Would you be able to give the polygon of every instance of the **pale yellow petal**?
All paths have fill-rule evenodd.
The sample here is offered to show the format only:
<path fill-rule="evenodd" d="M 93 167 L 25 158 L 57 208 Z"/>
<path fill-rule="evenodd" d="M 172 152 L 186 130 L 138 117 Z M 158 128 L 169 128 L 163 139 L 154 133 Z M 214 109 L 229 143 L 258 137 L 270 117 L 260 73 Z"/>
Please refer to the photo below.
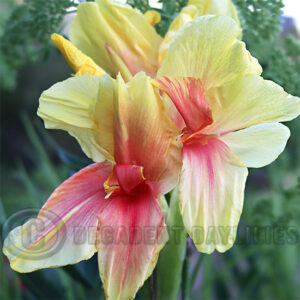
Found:
<path fill-rule="evenodd" d="M 106 75 L 100 76 L 83 75 L 85 76 L 71 78 L 56 84 L 49 89 L 43 92 L 40 98 L 40 105 L 38 110 L 38 114 L 45 122 L 45 127 L 51 129 L 62 129 L 67 131 L 77 139 L 86 155 L 95 161 L 101 161 L 104 159 L 113 160 L 113 98 L 114 84 L 112 79 Z"/>
<path fill-rule="evenodd" d="M 124 62 L 118 54 L 107 44 L 105 46 L 112 62 L 117 68 L 122 77 L 126 82 L 131 80 L 132 76 L 128 68 Z"/>
<path fill-rule="evenodd" d="M 189 0 L 188 5 L 193 5 L 197 7 L 198 11 L 197 16 L 200 16 L 208 14 L 214 15 L 225 16 L 231 17 L 237 24 L 240 24 L 236 8 L 232 2 L 232 0 Z"/>
<path fill-rule="evenodd" d="M 169 48 L 171 42 L 174 37 L 179 29 L 184 25 L 189 22 L 193 20 L 197 12 L 197 8 L 193 5 L 189 5 L 191 6 L 184 7 L 178 16 L 174 19 L 169 28 L 160 46 L 159 51 L 159 62 L 161 65 L 166 56 L 167 51 Z"/>
<path fill-rule="evenodd" d="M 245 183 L 248 172 L 245 166 L 229 148 L 226 144 L 216 138 L 212 138 L 207 140 L 207 144 L 195 143 L 184 145 L 183 150 L 183 167 L 179 187 L 180 207 L 185 227 L 199 251 L 210 254 L 215 250 L 223 252 L 229 249 L 233 244 L 236 237 L 237 228 L 242 210 L 243 204 Z"/>
<path fill-rule="evenodd" d="M 231 0 L 190 0 L 187 6 L 183 8 L 179 14 L 174 20 L 170 26 L 168 30 L 160 47 L 159 55 L 159 59 L 160 65 L 163 61 L 171 41 L 177 32 L 182 26 L 200 16 L 207 15 L 207 14 L 221 16 L 227 16 L 232 18 L 238 24 L 240 24 L 237 13 L 237 11 Z M 241 34 L 238 36 L 241 37 Z"/>
<path fill-rule="evenodd" d="M 148 10 L 150 11 L 147 11 L 144 15 L 150 25 L 153 26 L 160 22 L 161 20 L 161 16 L 158 11 L 152 10 Z"/>
<path fill-rule="evenodd" d="M 272 123 L 289 121 L 297 117 L 300 113 L 300 98 L 290 95 L 283 90 L 283 88 L 271 81 L 265 80 L 260 76 L 256 75 L 247 75 L 238 77 L 218 88 L 212 88 L 206 92 L 206 99 L 209 104 L 212 111 L 214 122 L 203 130 L 203 133 L 210 134 L 220 134 L 244 128 L 262 123 Z"/>
<path fill-rule="evenodd" d="M 246 49 L 245 44 L 238 39 L 241 30 L 231 17 L 217 16 L 210 16 L 197 17 L 195 20 L 185 25 L 176 35 L 173 39 L 164 61 L 158 73 L 158 77 L 163 76 L 192 77 L 199 78 L 203 83 L 205 90 L 211 87 L 220 86 L 241 74 L 260 74 L 262 70 L 256 59 L 252 57 Z"/>
<path fill-rule="evenodd" d="M 260 124 L 245 129 L 223 135 L 220 139 L 227 144 L 230 148 L 244 163 L 248 167 L 260 168 L 273 162 L 283 151 L 290 136 L 290 132 L 287 127 L 279 123 L 269 123 L 265 124 Z"/>

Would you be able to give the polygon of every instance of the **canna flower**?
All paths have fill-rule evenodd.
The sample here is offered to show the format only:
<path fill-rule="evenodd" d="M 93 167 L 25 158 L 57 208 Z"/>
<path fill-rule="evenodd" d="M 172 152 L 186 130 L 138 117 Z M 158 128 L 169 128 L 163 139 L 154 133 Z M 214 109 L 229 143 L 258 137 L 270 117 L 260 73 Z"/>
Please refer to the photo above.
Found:
<path fill-rule="evenodd" d="M 246 49 L 244 43 L 239 40 L 240 28 L 231 18 L 222 16 L 202 16 L 185 25 L 176 35 L 171 44 L 161 68 L 158 72 L 158 77 L 154 82 L 164 93 L 165 106 L 173 120 L 182 131 L 181 138 L 183 145 L 183 164 L 179 185 L 180 208 L 185 226 L 199 251 L 210 254 L 215 249 L 223 253 L 232 246 L 236 237 L 236 231 L 242 210 L 245 184 L 248 172 L 246 168 L 260 168 L 273 162 L 284 149 L 290 134 L 289 128 L 279 123 L 295 119 L 300 114 L 300 99 L 287 94 L 282 88 L 273 82 L 265 80 L 260 76 L 262 70 L 256 59 L 252 57 Z"/>
<path fill-rule="evenodd" d="M 153 88 L 150 79 L 143 73 L 138 73 L 127 85 L 120 76 L 115 80 L 106 75 L 100 76 L 84 75 L 68 79 L 53 86 L 41 94 L 38 115 L 44 119 L 46 128 L 66 130 L 78 140 L 83 150 L 95 163 L 83 169 L 68 179 L 56 189 L 39 212 L 37 219 L 28 221 L 25 225 L 15 228 L 5 239 L 3 251 L 9 259 L 12 268 L 19 272 L 29 272 L 39 269 L 73 264 L 91 257 L 98 251 L 99 272 L 108 299 L 133 299 L 137 291 L 152 272 L 157 260 L 159 252 L 168 238 L 163 216 L 158 201 L 159 197 L 173 188 L 177 181 L 181 164 L 180 143 L 175 137 L 179 134 L 178 129 L 167 116 L 157 89 Z"/>
<path fill-rule="evenodd" d="M 167 50 L 171 41 L 179 29 L 185 24 L 191 21 L 198 16 L 208 14 L 230 16 L 239 24 L 236 9 L 230 0 L 190 0 L 188 4 L 175 19 L 163 39 L 158 35 L 153 27 L 155 24 L 159 23 L 161 18 L 159 13 L 155 11 L 147 11 L 144 15 L 137 10 L 113 0 L 96 0 L 96 2 L 90 2 L 80 3 L 77 14 L 71 26 L 70 35 L 70 42 L 55 34 L 51 38 L 63 54 L 70 65 L 78 76 L 89 73 L 95 75 L 100 75 L 95 73 L 96 68 L 109 74 L 114 77 L 120 72 L 125 81 L 129 81 L 132 76 L 141 71 L 146 72 L 150 77 L 155 77 L 158 69 L 164 59 Z M 74 54 L 79 53 L 82 57 L 80 61 Z M 78 72 L 78 65 L 82 71 Z"/>

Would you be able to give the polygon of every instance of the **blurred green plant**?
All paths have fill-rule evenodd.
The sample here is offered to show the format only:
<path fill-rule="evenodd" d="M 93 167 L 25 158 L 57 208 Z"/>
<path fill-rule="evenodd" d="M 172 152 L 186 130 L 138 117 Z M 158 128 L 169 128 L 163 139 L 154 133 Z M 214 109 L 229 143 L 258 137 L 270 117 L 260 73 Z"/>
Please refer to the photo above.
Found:
<path fill-rule="evenodd" d="M 300 71 L 300 43 L 298 39 L 290 35 L 282 41 L 279 35 L 282 28 L 282 19 L 280 18 L 284 5 L 282 0 L 234 0 L 239 12 L 239 16 L 243 29 L 243 39 L 246 43 L 247 47 L 254 56 L 257 57 L 264 70 L 263 77 L 274 81 L 282 86 L 289 93 L 300 96 L 300 87 L 299 83 Z"/>
<path fill-rule="evenodd" d="M 28 63 L 36 61 L 47 56 L 50 46 L 49 38 L 50 34 L 61 29 L 63 18 L 67 12 L 67 8 L 76 6 L 72 0 L 62 0 L 58 1 L 54 0 L 25 0 L 23 4 L 16 4 L 12 7 L 12 1 L 8 1 L 9 5 L 1 4 L 1 8 L 10 16 L 5 21 L 0 23 L 1 28 L 0 33 L 0 88 L 7 89 L 13 89 L 16 85 L 16 76 L 19 69 Z"/>
<path fill-rule="evenodd" d="M 58 154 L 62 161 L 58 166 L 53 164 L 49 158 L 48 151 L 57 149 L 57 144 L 46 130 L 42 129 L 42 136 L 41 133 L 42 124 L 37 121 L 34 125 L 27 115 L 20 115 L 30 143 L 28 150 L 28 155 L 36 165 L 31 171 L 26 168 L 21 160 L 17 160 L 15 168 L 13 172 L 6 173 L 7 182 L 14 182 L 13 192 L 3 182 L 0 204 L 0 211 L 1 231 L 6 218 L 19 210 L 30 207 L 33 208 L 40 208 L 55 188 L 72 173 L 85 166 L 91 162 L 88 160 L 83 160 L 72 154 L 71 159 L 69 155 L 65 150 L 63 156 Z M 9 267 L 8 262 L 1 250 L 0 276 L 1 282 L 0 299 L 37 299 L 105 299 L 98 273 L 98 267 L 96 257 L 89 261 L 85 261 L 77 265 L 73 265 L 60 268 L 37 271 L 29 274 L 23 274 L 12 271 Z M 1 199 L 5 199 L 4 204 Z"/>
<path fill-rule="evenodd" d="M 281 29 L 280 26 L 280 21 L 279 17 L 282 13 L 282 9 L 284 5 L 282 0 L 234 0 L 235 5 L 237 6 L 240 13 L 240 17 L 241 23 L 243 27 L 243 36 L 246 41 L 253 40 L 268 40 L 279 33 Z"/>
<path fill-rule="evenodd" d="M 47 57 L 50 48 L 49 35 L 55 31 L 61 31 L 63 18 L 68 13 L 67 9 L 78 6 L 73 0 L 64 0 L 60 1 L 50 0 L 25 0 L 24 4 L 14 6 L 12 0 L 6 0 L 1 6 L 3 12 L 0 19 L 0 88 L 7 89 L 13 89 L 16 84 L 16 76 L 19 69 L 28 63 Z M 299 95 L 300 89 L 297 79 L 300 74 L 299 49 L 300 43 L 291 36 L 282 47 L 277 37 L 280 31 L 280 16 L 282 12 L 283 0 L 235 0 L 243 28 L 243 37 L 252 53 L 257 57 L 264 68 L 264 76 L 282 85 L 288 92 Z M 172 20 L 186 4 L 188 0 L 159 0 L 162 5 L 161 9 L 151 7 L 148 0 L 127 0 L 128 3 L 144 12 L 150 9 L 156 9 L 162 14 L 162 21 L 156 25 L 157 31 L 163 35 L 167 30 Z M 8 19 L 4 16 L 11 15 Z"/>
<path fill-rule="evenodd" d="M 127 3 L 133 7 L 138 8 L 141 12 L 145 13 L 150 8 L 149 1 L 147 0 L 127 0 Z"/>
<path fill-rule="evenodd" d="M 265 53 L 261 57 L 260 61 L 265 67 L 263 75 L 266 79 L 270 79 L 281 85 L 286 91 L 294 95 L 300 96 L 300 87 L 299 83 L 300 73 L 300 42 L 294 36 L 289 36 L 284 39 L 280 47 L 278 40 L 276 43 L 275 41 L 268 45 L 264 45 Z M 269 55 L 266 54 L 269 52 Z"/>

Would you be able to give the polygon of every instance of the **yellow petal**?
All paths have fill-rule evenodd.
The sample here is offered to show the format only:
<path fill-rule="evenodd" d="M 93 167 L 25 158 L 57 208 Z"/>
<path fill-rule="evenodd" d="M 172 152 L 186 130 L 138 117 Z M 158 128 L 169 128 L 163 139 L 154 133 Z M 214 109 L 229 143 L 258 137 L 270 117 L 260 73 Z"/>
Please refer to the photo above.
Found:
<path fill-rule="evenodd" d="M 262 123 L 272 123 L 289 121 L 297 117 L 300 113 L 300 98 L 288 94 L 278 85 L 271 81 L 265 80 L 261 77 L 257 75 L 247 75 L 245 76 L 240 76 L 227 83 L 221 87 L 209 89 L 206 93 L 206 99 L 209 104 L 212 111 L 214 122 L 203 130 L 203 133 L 210 134 L 218 134 L 236 130 Z"/>
<path fill-rule="evenodd" d="M 180 13 L 174 20 L 171 24 L 160 46 L 159 51 L 159 63 L 161 64 L 165 58 L 167 51 L 169 48 L 171 42 L 174 37 L 179 29 L 184 25 L 189 22 L 193 20 L 197 12 L 197 8 L 195 6 L 191 5 L 190 6 L 184 7 Z"/>
<path fill-rule="evenodd" d="M 247 51 L 244 43 L 238 40 L 240 32 L 240 28 L 232 18 L 221 16 L 205 16 L 199 17 L 185 25 L 176 35 L 171 44 L 164 61 L 157 75 L 162 76 L 192 77 L 199 78 L 203 83 L 205 90 L 214 86 L 219 86 L 232 79 L 238 75 L 250 73 L 260 74 L 262 70 L 256 59 L 250 56 L 249 52 Z"/>
<path fill-rule="evenodd" d="M 200 16 L 208 14 L 214 15 L 225 16 L 231 17 L 237 24 L 240 24 L 236 8 L 232 2 L 232 0 L 189 0 L 188 5 L 193 5 L 197 7 L 198 11 L 197 16 Z"/>
<path fill-rule="evenodd" d="M 117 78 L 118 83 L 117 96 L 115 99 L 115 111 L 114 124 L 115 150 L 114 154 L 116 163 L 143 166 L 144 168 L 144 175 L 147 181 L 152 183 L 153 189 L 156 195 L 164 194 L 174 187 L 176 184 L 181 166 L 181 143 L 175 139 L 180 134 L 180 130 L 173 123 L 166 114 L 158 90 L 152 86 L 150 79 L 143 73 L 139 73 L 126 85 L 121 77 Z"/>
<path fill-rule="evenodd" d="M 119 72 L 124 80 L 127 82 L 128 80 L 129 82 L 132 77 L 132 75 L 123 61 L 117 53 L 107 44 L 105 46 L 113 64 L 118 68 Z"/>
<path fill-rule="evenodd" d="M 38 110 L 38 114 L 45 122 L 45 127 L 51 129 L 62 129 L 67 131 L 77 139 L 86 155 L 95 161 L 101 161 L 105 158 L 113 162 L 113 96 L 114 84 L 112 79 L 106 75 L 101 76 L 83 75 L 85 76 L 71 78 L 54 85 L 49 89 L 43 92 L 40 98 L 40 105 Z"/>
<path fill-rule="evenodd" d="M 152 10 L 148 10 L 150 11 L 147 11 L 144 15 L 146 19 L 151 26 L 153 26 L 160 22 L 161 20 L 161 16 L 158 11 Z"/>
<path fill-rule="evenodd" d="M 55 33 L 50 36 L 52 40 L 59 49 L 71 67 L 76 73 L 76 76 L 80 76 L 86 74 L 96 75 L 100 76 L 106 73 L 100 68 L 92 59 L 84 54 L 79 50 L 69 41 L 60 35 Z"/>
<path fill-rule="evenodd" d="M 114 76 L 118 75 L 119 69 L 115 66 L 106 50 L 105 45 L 108 44 L 120 57 L 133 75 L 142 70 L 153 77 L 156 73 L 158 65 L 158 49 L 162 38 L 156 33 L 154 28 L 149 24 L 145 16 L 137 10 L 130 7 L 111 0 L 100 0 L 95 3 L 90 2 L 86 3 L 81 3 L 78 8 L 78 12 L 71 26 L 70 39 L 81 50 L 92 58 L 95 62 L 109 73 Z"/>
<path fill-rule="evenodd" d="M 245 183 L 248 172 L 246 167 L 224 143 L 216 138 L 209 138 L 207 144 L 193 143 L 183 146 L 183 167 L 179 187 L 179 191 L 180 207 L 185 227 L 199 251 L 210 254 L 216 249 L 220 252 L 228 250 L 233 244 L 236 237 L 236 231 L 242 210 L 243 204 Z"/>
<path fill-rule="evenodd" d="M 267 124 L 260 124 L 238 131 L 226 134 L 220 138 L 223 142 L 227 144 L 230 148 L 243 162 L 248 167 L 260 168 L 273 162 L 283 151 L 290 136 L 290 132 L 287 127 L 279 123 L 269 123 Z"/>
<path fill-rule="evenodd" d="M 182 26 L 191 21 L 197 17 L 209 14 L 213 15 L 222 16 L 227 16 L 232 18 L 238 24 L 240 24 L 237 13 L 236 9 L 231 0 L 190 0 L 187 6 L 183 8 L 178 16 L 174 20 L 170 26 L 160 47 L 159 54 L 159 63 L 162 64 L 171 41 L 177 32 Z M 242 35 L 240 33 L 239 37 Z"/>

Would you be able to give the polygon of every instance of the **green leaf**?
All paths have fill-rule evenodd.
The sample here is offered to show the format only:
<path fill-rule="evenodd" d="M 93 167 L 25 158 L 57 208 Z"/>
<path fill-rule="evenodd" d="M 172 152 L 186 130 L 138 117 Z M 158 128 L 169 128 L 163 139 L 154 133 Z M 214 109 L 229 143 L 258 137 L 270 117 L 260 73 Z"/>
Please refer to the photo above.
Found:
<path fill-rule="evenodd" d="M 34 127 L 26 114 L 22 114 L 21 117 L 27 133 L 29 139 L 34 148 L 35 152 L 37 155 L 37 157 L 40 161 L 41 166 L 44 170 L 47 175 L 49 182 L 53 188 L 56 188 L 61 182 L 48 156 L 47 152 L 46 152 L 42 143 Z"/>
<path fill-rule="evenodd" d="M 26 189 L 27 193 L 27 199 L 29 199 L 31 205 L 34 207 L 39 203 L 42 204 L 40 199 L 38 199 L 37 195 L 37 191 L 33 181 L 31 180 L 30 176 L 26 170 L 24 165 L 22 161 L 21 160 L 17 160 L 17 162 L 18 174 Z"/>
<path fill-rule="evenodd" d="M 76 265 L 68 265 L 62 268 L 70 277 L 87 288 L 92 288 L 92 286 L 91 284 L 83 275 L 78 269 Z"/>
<path fill-rule="evenodd" d="M 67 12 L 67 8 L 78 5 L 71 0 L 25 0 L 23 4 L 15 4 L 10 15 L 6 20 L 0 31 L 2 33 L 0 37 L 0 70 L 5 70 L 0 72 L 0 88 L 13 89 L 15 86 L 16 74 L 19 69 L 29 62 L 33 62 L 43 58 L 46 54 L 50 46 L 50 34 L 61 30 L 61 26 L 64 16 Z"/>
<path fill-rule="evenodd" d="M 92 163 L 93 163 L 93 161 L 87 158 L 82 158 L 75 155 L 71 153 L 60 147 L 58 147 L 57 152 L 58 150 L 58 154 L 63 163 L 65 163 L 68 167 L 73 169 L 76 171 L 77 171 L 83 168 Z"/>
<path fill-rule="evenodd" d="M 48 279 L 45 275 L 46 270 L 39 270 L 41 271 L 37 271 L 30 273 L 24 274 L 26 273 L 20 273 L 18 274 L 20 278 L 23 282 L 27 289 L 29 289 L 32 293 L 34 295 L 39 299 L 64 299 L 65 293 L 63 290 L 61 285 L 59 284 L 54 283 Z"/>
<path fill-rule="evenodd" d="M 182 299 L 184 300 L 188 300 L 190 299 L 191 289 L 192 287 L 191 282 L 191 278 L 189 274 L 191 261 L 190 253 L 189 248 L 189 238 L 187 241 L 187 246 L 185 258 L 183 266 L 182 275 Z"/>

